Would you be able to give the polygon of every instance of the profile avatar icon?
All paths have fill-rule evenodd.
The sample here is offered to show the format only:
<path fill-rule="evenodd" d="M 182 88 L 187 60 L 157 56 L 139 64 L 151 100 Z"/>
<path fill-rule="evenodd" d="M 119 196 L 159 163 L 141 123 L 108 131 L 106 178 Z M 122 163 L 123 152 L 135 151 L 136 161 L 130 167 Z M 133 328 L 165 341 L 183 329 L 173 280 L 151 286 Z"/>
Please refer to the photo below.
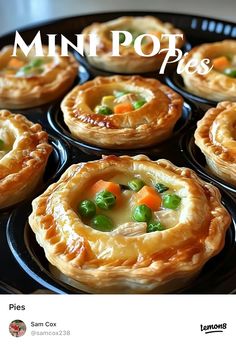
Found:
<path fill-rule="evenodd" d="M 26 325 L 23 321 L 19 320 L 15 320 L 11 322 L 9 326 L 9 331 L 11 335 L 15 337 L 19 337 L 24 335 L 26 331 Z"/>

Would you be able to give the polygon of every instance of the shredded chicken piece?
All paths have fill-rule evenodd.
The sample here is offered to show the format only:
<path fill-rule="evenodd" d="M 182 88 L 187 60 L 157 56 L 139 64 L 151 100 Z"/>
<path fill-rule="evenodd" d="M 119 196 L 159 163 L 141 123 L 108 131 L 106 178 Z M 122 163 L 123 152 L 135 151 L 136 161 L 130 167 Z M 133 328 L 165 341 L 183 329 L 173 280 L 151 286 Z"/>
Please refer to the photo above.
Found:
<path fill-rule="evenodd" d="M 147 227 L 146 223 L 144 222 L 127 222 L 115 229 L 115 230 L 109 233 L 112 235 L 122 235 L 130 237 L 133 236 L 141 235 L 145 233 L 146 233 Z"/>
<path fill-rule="evenodd" d="M 129 93 L 127 94 L 126 94 L 117 98 L 115 101 L 115 103 L 127 103 L 125 102 L 131 103 L 137 101 L 139 97 L 134 93 Z"/>
<path fill-rule="evenodd" d="M 162 223 L 165 227 L 165 228 L 169 228 L 173 227 L 178 223 L 179 217 L 179 212 L 174 210 L 160 210 L 156 212 L 154 212 L 154 214 L 155 218 Z"/>

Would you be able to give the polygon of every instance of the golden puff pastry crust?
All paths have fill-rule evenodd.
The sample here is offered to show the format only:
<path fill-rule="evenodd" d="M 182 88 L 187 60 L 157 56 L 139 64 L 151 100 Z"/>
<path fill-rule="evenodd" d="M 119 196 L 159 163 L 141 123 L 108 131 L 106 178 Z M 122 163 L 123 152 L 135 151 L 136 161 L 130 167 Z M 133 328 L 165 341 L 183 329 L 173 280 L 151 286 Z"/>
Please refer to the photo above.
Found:
<path fill-rule="evenodd" d="M 4 108 L 19 109 L 33 107 L 47 103 L 63 95 L 73 83 L 78 73 L 78 64 L 74 57 L 71 54 L 67 57 L 60 56 L 60 47 L 56 46 L 56 55 L 52 57 L 47 57 L 48 49 L 47 45 L 43 47 L 44 57 L 35 57 L 33 49 L 26 58 L 20 49 L 17 50 L 17 58 L 12 58 L 13 46 L 5 46 L 0 52 L 0 107 Z M 17 64 L 17 59 L 19 60 Z"/>
<path fill-rule="evenodd" d="M 100 147 L 109 148 L 137 148 L 146 147 L 160 142 L 170 137 L 177 120 L 181 117 L 183 104 L 183 100 L 181 96 L 165 85 L 154 79 L 149 79 L 138 76 L 112 76 L 110 77 L 97 77 L 93 80 L 77 86 L 65 97 L 61 105 L 61 108 L 64 115 L 64 120 L 71 132 L 73 136 L 86 142 Z M 100 101 L 104 95 L 111 95 L 118 90 L 126 90 L 131 96 L 137 94 L 144 98 L 146 103 L 140 109 L 134 109 L 121 113 L 114 112 L 110 115 L 95 114 L 94 108 Z"/>
<path fill-rule="evenodd" d="M 23 115 L 17 114 L 13 114 L 6 110 L 2 110 L 0 113 L 0 208 L 8 207 L 21 201 L 31 195 L 41 180 L 47 163 L 48 158 L 53 148 L 48 143 L 48 136 L 46 132 L 44 132 L 39 124 L 34 124 L 28 120 Z"/>
<path fill-rule="evenodd" d="M 127 293 L 168 292 L 185 286 L 187 282 L 197 275 L 205 263 L 223 249 L 226 231 L 230 223 L 230 216 L 221 203 L 219 190 L 210 184 L 200 180 L 194 172 L 187 168 L 179 168 L 166 160 L 151 161 L 147 156 L 140 155 L 133 157 L 123 156 L 119 157 L 113 156 L 104 157 L 100 160 L 72 165 L 61 177 L 57 183 L 53 184 L 40 196 L 33 201 L 33 211 L 29 218 L 29 223 L 36 236 L 38 242 L 44 249 L 47 258 L 51 264 L 67 277 L 68 282 L 88 292 L 103 293 Z M 130 174 L 137 174 L 149 184 L 153 184 L 157 181 L 161 181 L 179 194 L 182 200 L 177 223 L 174 227 L 158 232 L 135 234 L 129 237 L 129 232 L 101 232 L 84 223 L 78 215 L 78 202 L 93 182 L 99 179 L 109 179 L 115 175 L 125 175 Z M 129 227 L 137 228 L 137 222 L 133 222 Z"/>
<path fill-rule="evenodd" d="M 161 38 L 161 34 L 178 34 L 183 35 L 182 31 L 173 27 L 173 25 L 169 23 L 164 23 L 152 16 L 136 17 L 127 17 L 129 16 L 117 18 L 117 19 L 102 23 L 94 23 L 84 29 L 82 33 L 85 35 L 85 53 L 90 64 L 100 69 L 117 73 L 143 73 L 159 69 L 165 57 L 166 52 L 162 52 L 151 57 L 144 57 L 137 54 L 134 49 L 134 45 L 126 46 L 120 46 L 120 56 L 111 56 L 112 50 L 111 30 L 122 30 L 139 33 L 141 34 L 148 33 L 155 35 L 160 39 L 160 50 L 168 48 L 168 38 Z M 89 56 L 89 34 L 94 34 L 98 36 L 97 52 L 97 56 Z M 142 44 L 142 50 L 144 54 L 150 54 L 152 51 L 153 44 L 151 40 L 146 40 L 144 44 Z M 176 37 L 176 48 L 180 48 L 184 44 L 184 40 L 180 37 Z"/>
<path fill-rule="evenodd" d="M 207 164 L 210 169 L 215 175 L 236 186 L 236 144 L 235 135 L 236 113 L 236 102 L 223 101 L 225 102 L 218 103 L 217 107 L 209 109 L 204 116 L 198 123 L 195 133 L 195 140 L 196 144 L 201 150 L 205 156 Z"/>
<path fill-rule="evenodd" d="M 233 78 L 226 75 L 213 68 L 211 71 L 204 75 L 197 73 L 188 73 L 186 69 L 181 74 L 184 80 L 184 83 L 188 91 L 189 91 L 195 95 L 211 100 L 216 101 L 236 101 L 236 78 Z M 192 49 L 184 59 L 184 63 L 183 66 L 187 65 L 192 59 L 196 60 L 199 64 L 201 60 L 206 59 L 206 58 L 211 60 L 219 56 L 230 56 L 228 55 L 236 56 L 236 40 L 224 40 L 224 41 L 212 43 L 206 43 Z"/>

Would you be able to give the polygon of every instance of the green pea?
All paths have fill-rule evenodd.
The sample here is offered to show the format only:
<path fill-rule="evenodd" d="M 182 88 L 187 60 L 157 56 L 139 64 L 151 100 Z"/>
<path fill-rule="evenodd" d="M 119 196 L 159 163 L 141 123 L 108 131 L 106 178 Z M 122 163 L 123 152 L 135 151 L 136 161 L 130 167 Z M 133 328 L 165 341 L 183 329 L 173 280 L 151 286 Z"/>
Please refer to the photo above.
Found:
<path fill-rule="evenodd" d="M 157 221 L 153 221 L 148 224 L 147 232 L 149 233 L 151 232 L 162 231 L 166 228 L 160 223 L 162 222 Z"/>
<path fill-rule="evenodd" d="M 119 33 L 119 43 L 122 44 L 125 40 L 125 34 L 123 33 Z"/>
<path fill-rule="evenodd" d="M 4 142 L 1 138 L 0 140 L 0 150 L 3 150 L 4 148 Z"/>
<path fill-rule="evenodd" d="M 129 188 L 134 191 L 137 192 L 144 186 L 144 182 L 141 179 L 135 178 L 134 179 L 129 181 L 128 184 Z"/>
<path fill-rule="evenodd" d="M 175 210 L 176 209 L 177 209 L 180 204 L 181 200 L 181 198 L 175 194 L 168 194 L 163 197 L 163 206 L 166 208 Z"/>
<path fill-rule="evenodd" d="M 24 66 L 21 68 L 20 68 L 18 72 L 20 72 L 24 74 L 28 74 L 29 73 L 32 71 L 32 67 L 30 65 L 26 65 Z"/>
<path fill-rule="evenodd" d="M 145 205 L 140 205 L 134 208 L 136 209 L 133 210 L 133 214 L 132 216 L 135 221 L 142 222 L 149 222 L 151 220 L 152 216 L 152 212 L 150 208 Z"/>
<path fill-rule="evenodd" d="M 145 103 L 146 105 L 146 101 L 144 100 L 141 100 L 133 102 L 133 106 L 135 110 L 141 108 Z"/>
<path fill-rule="evenodd" d="M 109 107 L 105 106 L 100 105 L 102 106 L 98 106 L 95 108 L 95 112 L 98 114 L 105 115 L 111 115 L 113 112 Z"/>
<path fill-rule="evenodd" d="M 102 209 L 107 210 L 111 209 L 115 204 L 116 200 L 116 196 L 112 193 L 110 191 L 104 190 L 96 194 L 95 202 L 98 207 Z"/>
<path fill-rule="evenodd" d="M 79 209 L 79 214 L 83 217 L 91 218 L 95 216 L 96 212 L 96 206 L 94 202 L 90 200 L 84 200 L 80 202 Z"/>
<path fill-rule="evenodd" d="M 35 58 L 30 62 L 30 66 L 34 68 L 36 67 L 40 67 L 44 62 L 44 60 L 40 58 Z"/>
<path fill-rule="evenodd" d="M 228 68 L 224 70 L 224 74 L 230 77 L 235 78 L 236 78 L 236 68 Z"/>
<path fill-rule="evenodd" d="M 92 227 L 97 230 L 107 232 L 107 231 L 111 231 L 113 228 L 113 224 L 112 220 L 108 217 L 104 215 L 100 214 L 98 215 L 97 215 L 92 219 L 91 224 Z"/>
<path fill-rule="evenodd" d="M 162 193 L 168 190 L 169 188 L 163 184 L 161 183 L 157 183 L 156 185 L 155 183 L 155 189 L 158 191 L 156 192 Z"/>

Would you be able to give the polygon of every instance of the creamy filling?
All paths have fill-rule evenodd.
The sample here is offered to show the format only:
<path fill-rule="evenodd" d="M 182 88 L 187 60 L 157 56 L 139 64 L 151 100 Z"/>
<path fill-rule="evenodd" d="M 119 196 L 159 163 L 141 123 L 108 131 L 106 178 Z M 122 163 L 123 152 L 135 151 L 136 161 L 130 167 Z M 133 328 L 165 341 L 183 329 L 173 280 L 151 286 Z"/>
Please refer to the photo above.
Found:
<path fill-rule="evenodd" d="M 147 99 L 142 93 L 137 92 L 133 92 L 124 90 L 115 90 L 114 89 L 113 94 L 103 96 L 99 103 L 96 105 L 95 110 L 94 108 L 95 113 L 103 115 L 110 115 L 116 113 L 116 114 L 123 113 L 139 109 L 140 108 L 149 101 Z"/>
<path fill-rule="evenodd" d="M 97 193 L 91 194 L 89 187 L 83 195 L 83 201 L 86 200 L 92 201 L 96 207 L 96 215 L 101 214 L 111 220 L 112 224 L 111 228 L 109 230 L 111 235 L 121 234 L 125 236 L 133 236 L 151 232 L 149 227 L 150 223 L 161 224 L 159 231 L 163 231 L 177 225 L 179 221 L 181 210 L 181 202 L 179 201 L 178 207 L 173 209 L 169 201 L 165 201 L 170 196 L 175 196 L 175 199 L 180 200 L 176 191 L 170 188 L 165 186 L 165 191 L 158 192 L 151 186 L 151 193 L 153 193 L 153 198 L 159 198 L 160 202 L 159 206 L 152 209 L 152 199 L 151 202 L 151 208 L 147 199 L 148 210 L 151 214 L 149 221 L 141 220 L 137 221 L 134 217 L 134 211 L 137 206 L 140 205 L 139 200 L 140 194 L 146 187 L 150 188 L 141 178 L 138 174 L 134 176 L 127 173 L 127 175 L 121 174 L 117 174 L 109 178 L 109 182 L 111 182 L 120 185 L 120 194 L 119 198 L 116 198 L 114 205 L 106 210 L 96 205 L 96 199 Z M 130 182 L 135 180 L 142 181 L 144 186 L 137 191 L 132 190 L 129 186 Z M 84 223 L 96 229 L 93 225 L 90 218 L 80 215 Z M 145 201 L 140 204 L 145 205 Z M 165 202 L 168 206 L 167 208 Z"/>
<path fill-rule="evenodd" d="M 11 151 L 14 143 L 15 139 L 14 135 L 4 127 L 0 127 L 0 160 L 9 152 Z"/>
<path fill-rule="evenodd" d="M 29 59 L 25 59 L 17 57 L 14 57 L 9 60 L 7 64 L 1 69 L 0 70 L 0 75 L 11 75 L 17 77 L 30 77 L 35 75 L 39 75 L 45 72 L 45 70 L 49 68 L 53 61 L 53 59 L 52 58 L 44 57 L 36 57 Z"/>

